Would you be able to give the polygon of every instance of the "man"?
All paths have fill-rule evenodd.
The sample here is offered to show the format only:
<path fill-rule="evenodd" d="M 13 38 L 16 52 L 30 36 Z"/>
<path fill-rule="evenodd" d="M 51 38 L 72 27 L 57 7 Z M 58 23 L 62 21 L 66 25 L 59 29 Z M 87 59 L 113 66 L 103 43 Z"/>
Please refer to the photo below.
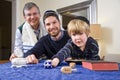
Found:
<path fill-rule="evenodd" d="M 32 49 L 27 52 L 24 56 L 25 58 L 26 56 L 27 62 L 28 63 L 38 63 L 38 60 L 41 55 L 44 54 L 46 55 L 48 59 L 52 58 L 53 54 L 54 55 L 67 43 L 68 39 L 70 39 L 70 38 L 67 33 L 66 31 L 61 30 L 61 26 L 60 21 L 56 12 L 51 10 L 49 10 L 45 12 L 43 18 L 43 22 L 45 26 L 46 30 L 48 33 L 47 35 L 42 37 Z"/>
<path fill-rule="evenodd" d="M 40 22 L 40 17 L 41 17 L 39 8 L 36 4 L 32 2 L 27 2 L 29 3 L 26 3 L 23 9 L 23 14 L 25 21 L 16 31 L 16 35 L 15 42 L 14 52 L 10 57 L 10 62 L 13 58 L 18 57 L 23 57 L 23 54 L 33 47 L 40 37 L 42 37 L 46 32 L 44 28 Z"/>

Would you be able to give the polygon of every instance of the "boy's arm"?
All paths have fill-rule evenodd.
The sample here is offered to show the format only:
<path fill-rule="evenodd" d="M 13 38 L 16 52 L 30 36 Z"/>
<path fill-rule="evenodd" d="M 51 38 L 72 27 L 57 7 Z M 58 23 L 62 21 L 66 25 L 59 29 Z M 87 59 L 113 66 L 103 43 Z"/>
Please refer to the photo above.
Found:
<path fill-rule="evenodd" d="M 87 52 L 89 52 L 88 55 L 89 53 L 91 57 L 89 57 L 90 59 L 95 60 L 100 60 L 100 58 L 98 54 L 99 50 L 99 47 L 97 42 L 96 41 L 92 41 L 88 48 L 89 49 L 91 49 Z"/>
<path fill-rule="evenodd" d="M 71 56 L 70 53 L 71 55 L 72 49 L 71 41 L 68 41 L 66 45 L 59 51 L 58 52 L 56 55 L 54 55 L 52 59 L 56 58 L 59 59 L 59 63 Z"/>

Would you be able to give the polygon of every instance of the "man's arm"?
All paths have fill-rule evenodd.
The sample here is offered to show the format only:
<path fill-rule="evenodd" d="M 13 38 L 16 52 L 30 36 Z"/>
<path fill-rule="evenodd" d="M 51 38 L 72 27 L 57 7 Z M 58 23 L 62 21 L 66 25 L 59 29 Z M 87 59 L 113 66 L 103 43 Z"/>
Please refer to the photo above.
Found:
<path fill-rule="evenodd" d="M 44 40 L 45 41 L 43 37 L 41 38 L 40 39 L 35 45 L 32 49 L 29 50 L 25 53 L 24 54 L 25 59 L 26 57 L 27 63 L 36 63 L 34 64 L 38 63 L 39 57 L 43 54 L 45 53 L 44 42 L 45 44 Z"/>
<path fill-rule="evenodd" d="M 39 59 L 42 54 L 44 54 L 46 49 L 44 48 L 45 40 L 44 41 L 45 38 L 43 36 L 42 39 L 41 37 L 37 43 L 36 43 L 34 47 L 29 50 L 25 53 L 24 52 L 24 57 L 26 57 L 32 54 L 34 54 L 37 59 Z"/>

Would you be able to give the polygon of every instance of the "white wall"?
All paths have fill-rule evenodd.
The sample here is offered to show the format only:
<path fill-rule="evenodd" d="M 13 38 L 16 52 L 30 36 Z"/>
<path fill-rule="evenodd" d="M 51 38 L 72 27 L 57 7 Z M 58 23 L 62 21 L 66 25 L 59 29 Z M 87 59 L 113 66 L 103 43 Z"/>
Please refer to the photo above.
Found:
<path fill-rule="evenodd" d="M 97 0 L 98 2 L 98 23 L 100 23 L 102 25 L 103 29 L 103 39 L 105 44 L 106 52 L 107 53 L 119 53 L 120 55 L 120 38 L 119 34 L 120 36 L 120 30 L 119 32 L 120 28 L 120 8 L 119 10 L 120 4 L 120 0 Z"/>
<path fill-rule="evenodd" d="M 42 13 L 46 11 L 47 10 L 51 9 L 54 10 L 64 7 L 78 3 L 82 2 L 83 1 L 87 1 L 85 0 L 50 0 L 52 1 L 47 0 L 43 0 L 39 2 L 38 1 L 38 0 L 37 1 L 38 3 L 40 8 L 41 8 Z"/>
<path fill-rule="evenodd" d="M 102 42 L 102 46 L 103 54 L 112 53 L 116 53 L 120 54 L 120 40 L 119 42 L 120 38 L 119 36 L 120 34 L 120 19 L 119 21 L 120 17 L 120 8 L 119 10 L 120 4 L 120 0 L 97 0 L 97 6 L 98 4 L 97 11 L 98 11 L 97 18 L 99 20 L 97 20 L 100 25 L 101 23 L 102 29 L 102 33 L 103 37 Z M 26 2 L 31 1 L 35 2 L 40 8 L 42 14 L 43 14 L 45 10 L 51 9 L 54 10 L 67 6 L 85 1 L 86 0 L 17 0 L 17 3 L 19 3 L 17 7 L 17 25 L 20 25 L 24 20 L 23 16 L 22 15 L 22 11 L 23 7 Z"/>

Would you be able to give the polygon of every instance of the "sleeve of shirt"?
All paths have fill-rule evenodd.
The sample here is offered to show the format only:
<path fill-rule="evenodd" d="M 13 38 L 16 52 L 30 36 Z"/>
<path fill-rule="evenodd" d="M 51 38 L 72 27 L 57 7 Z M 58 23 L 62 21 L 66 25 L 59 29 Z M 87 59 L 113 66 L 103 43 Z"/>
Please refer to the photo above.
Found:
<path fill-rule="evenodd" d="M 93 40 L 89 43 L 88 48 L 88 52 L 89 56 L 86 58 L 94 60 L 99 60 L 100 58 L 98 54 L 99 50 L 99 47 L 97 41 Z"/>
<path fill-rule="evenodd" d="M 60 61 L 61 62 L 67 58 L 71 56 L 70 55 L 72 51 L 72 45 L 70 39 L 63 48 L 59 51 L 58 52 L 57 54 L 52 57 L 54 58 L 58 58 Z"/>
<path fill-rule="evenodd" d="M 16 30 L 15 43 L 14 48 L 14 52 L 18 57 L 22 57 L 23 55 L 22 47 L 23 49 L 22 44 L 22 35 L 19 30 L 19 29 Z"/>
<path fill-rule="evenodd" d="M 40 39 L 35 45 L 32 49 L 28 50 L 24 55 L 24 57 L 26 57 L 32 54 L 34 54 L 36 57 L 37 58 L 39 59 L 41 55 L 45 53 L 44 42 L 44 37 L 40 38 Z"/>

